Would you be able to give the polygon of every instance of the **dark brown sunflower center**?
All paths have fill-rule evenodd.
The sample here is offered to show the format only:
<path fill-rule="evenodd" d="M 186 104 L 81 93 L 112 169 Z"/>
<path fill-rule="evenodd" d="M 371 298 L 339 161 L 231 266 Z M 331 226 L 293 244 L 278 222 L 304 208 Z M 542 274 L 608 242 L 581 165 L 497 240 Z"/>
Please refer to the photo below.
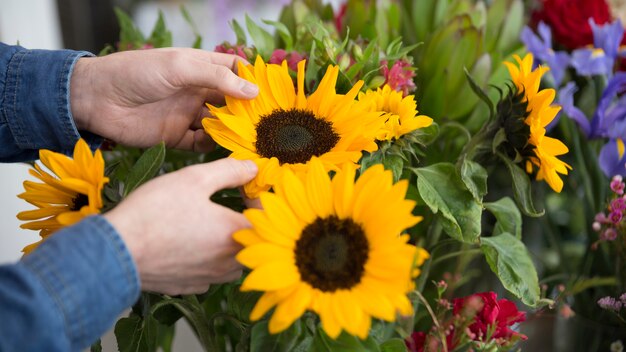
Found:
<path fill-rule="evenodd" d="M 281 164 L 288 163 L 292 164 L 299 163 L 305 163 L 315 156 L 319 156 L 331 150 L 339 140 L 339 136 L 335 131 L 331 122 L 317 117 L 310 111 L 298 109 L 283 110 L 279 108 L 268 115 L 261 116 L 260 120 L 256 127 L 257 139 L 255 147 L 259 155 L 266 158 L 276 157 Z"/>
<path fill-rule="evenodd" d="M 79 193 L 72 201 L 72 205 L 70 209 L 73 211 L 77 211 L 81 209 L 82 207 L 87 205 L 89 204 L 89 200 L 87 196 Z"/>
<path fill-rule="evenodd" d="M 305 227 L 296 245 L 295 253 L 296 257 L 296 264 L 303 281 L 324 292 L 333 292 L 339 289 L 350 289 L 359 283 L 364 273 L 366 263 L 369 255 L 369 244 L 362 227 L 350 219 L 340 219 L 334 215 L 323 219 L 318 218 L 312 223 Z"/>

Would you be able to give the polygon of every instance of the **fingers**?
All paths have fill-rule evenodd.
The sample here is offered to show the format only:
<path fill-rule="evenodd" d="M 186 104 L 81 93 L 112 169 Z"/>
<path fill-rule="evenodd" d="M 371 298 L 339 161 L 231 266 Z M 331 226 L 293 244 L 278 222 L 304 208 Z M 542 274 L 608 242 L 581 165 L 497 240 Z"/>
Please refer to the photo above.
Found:
<path fill-rule="evenodd" d="M 215 142 L 207 135 L 203 129 L 198 129 L 196 130 L 187 130 L 180 141 L 173 147 L 177 149 L 188 150 L 201 153 L 206 153 L 212 151 L 215 147 Z"/>
<path fill-rule="evenodd" d="M 183 57 L 178 59 L 179 61 L 172 64 L 177 70 L 180 82 L 176 82 L 183 86 L 193 86 L 214 89 L 222 94 L 241 99 L 251 99 L 257 96 L 259 91 L 256 85 L 236 75 L 228 64 L 224 65 L 217 63 L 208 62 L 204 60 L 193 57 Z"/>
<path fill-rule="evenodd" d="M 243 185 L 251 180 L 256 176 L 258 169 L 255 163 L 249 160 L 242 161 L 230 158 L 226 158 L 204 164 L 195 165 L 187 168 L 187 172 L 191 172 L 196 174 L 195 180 L 202 183 L 212 194 L 219 190 L 238 187 Z"/>
<path fill-rule="evenodd" d="M 192 53 L 195 57 L 201 60 L 211 63 L 223 66 L 229 67 L 233 72 L 237 73 L 237 63 L 240 61 L 246 65 L 250 64 L 247 60 L 237 55 L 228 54 L 224 53 L 210 52 L 202 50 L 194 49 Z"/>

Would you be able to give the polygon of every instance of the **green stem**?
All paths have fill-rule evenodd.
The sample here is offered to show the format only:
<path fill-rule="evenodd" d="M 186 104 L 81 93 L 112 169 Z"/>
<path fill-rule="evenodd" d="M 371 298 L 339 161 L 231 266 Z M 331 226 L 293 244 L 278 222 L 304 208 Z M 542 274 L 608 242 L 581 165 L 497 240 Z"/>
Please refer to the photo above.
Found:
<path fill-rule="evenodd" d="M 483 252 L 478 248 L 475 249 L 463 250 L 461 250 L 446 254 L 436 258 L 432 263 L 433 266 L 445 260 L 456 257 L 457 256 L 465 255 L 470 256 L 480 254 Z"/>
<path fill-rule="evenodd" d="M 436 330 L 442 345 L 443 352 L 448 352 L 446 336 L 434 312 L 429 304 L 423 295 L 419 291 L 415 291 L 415 292 L 419 299 L 426 308 L 430 315 L 435 326 L 436 326 Z"/>

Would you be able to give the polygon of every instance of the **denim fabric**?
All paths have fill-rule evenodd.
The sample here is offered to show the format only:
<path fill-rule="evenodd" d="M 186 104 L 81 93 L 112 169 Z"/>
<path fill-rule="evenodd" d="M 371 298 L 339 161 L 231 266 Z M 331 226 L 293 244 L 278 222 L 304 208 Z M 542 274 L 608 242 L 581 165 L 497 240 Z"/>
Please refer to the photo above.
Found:
<path fill-rule="evenodd" d="M 78 351 L 89 346 L 111 327 L 117 317 L 138 299 L 140 291 L 138 276 L 130 254 L 114 228 L 100 215 L 85 219 L 76 225 L 59 231 L 42 243 L 38 249 L 16 264 L 0 267 L 0 351 Z"/>
<path fill-rule="evenodd" d="M 95 216 L 86 219 L 74 226 L 58 231 L 35 251 L 16 264 L 0 266 L 0 351 L 76 351 L 88 347 L 110 327 L 122 311 L 138 299 L 140 291 L 139 277 L 130 254 L 118 233 L 104 217 Z M 78 58 L 92 54 L 86 52 L 30 50 L 0 43 L 0 161 L 35 160 L 39 149 L 48 149 L 71 154 L 76 141 L 81 135 L 94 149 L 100 142 L 100 138 L 88 133 L 78 132 L 72 118 L 69 97 L 69 86 L 72 70 Z"/>
<path fill-rule="evenodd" d="M 70 76 L 76 62 L 80 57 L 93 56 L 92 53 L 67 50 L 28 50 L 18 46 L 9 46 L 0 42 L 0 162 L 31 160 L 37 159 L 39 149 L 47 149 L 70 154 L 78 138 L 82 136 L 93 148 L 102 143 L 100 138 L 87 132 L 79 132 L 76 127 L 71 112 L 69 95 L 70 91 Z"/>

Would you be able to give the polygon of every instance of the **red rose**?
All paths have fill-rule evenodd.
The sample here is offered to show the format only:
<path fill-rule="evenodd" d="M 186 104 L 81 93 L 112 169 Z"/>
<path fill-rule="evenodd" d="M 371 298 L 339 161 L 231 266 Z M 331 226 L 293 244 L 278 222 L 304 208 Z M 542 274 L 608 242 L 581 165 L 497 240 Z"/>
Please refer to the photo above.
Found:
<path fill-rule="evenodd" d="M 511 325 L 525 320 L 525 312 L 520 312 L 512 301 L 504 299 L 497 300 L 497 295 L 493 292 L 486 292 L 476 294 L 462 298 L 455 299 L 453 312 L 455 315 L 462 314 L 463 310 L 471 309 L 475 314 L 474 321 L 469 327 L 470 331 L 475 335 L 474 340 L 485 341 L 488 330 L 491 325 L 496 327 L 491 339 L 502 339 L 503 342 L 508 341 L 513 337 L 518 337 L 526 340 L 526 336 L 518 333 L 510 329 Z M 482 306 L 480 301 L 478 299 L 482 300 Z"/>
<path fill-rule="evenodd" d="M 593 37 L 591 28 L 588 22 L 588 18 L 593 18 L 596 24 L 603 24 L 611 21 L 611 17 L 610 10 L 605 0 L 543 0 L 543 7 L 540 11 L 533 13 L 533 22 L 537 23 L 541 21 L 545 22 L 552 30 L 555 43 L 559 43 L 569 49 L 576 49 L 593 43 Z"/>

